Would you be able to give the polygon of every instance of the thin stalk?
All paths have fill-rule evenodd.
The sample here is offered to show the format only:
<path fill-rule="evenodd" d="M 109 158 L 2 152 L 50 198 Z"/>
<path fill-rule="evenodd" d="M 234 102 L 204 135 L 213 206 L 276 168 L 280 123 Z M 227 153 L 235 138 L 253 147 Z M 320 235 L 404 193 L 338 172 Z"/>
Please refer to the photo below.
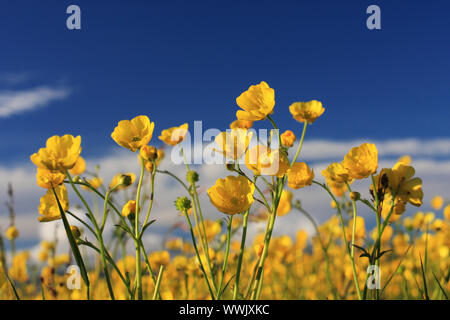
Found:
<path fill-rule="evenodd" d="M 248 218 L 249 214 L 249 210 L 248 210 L 244 213 L 243 218 L 243 228 L 241 241 L 240 250 L 239 254 L 238 259 L 236 274 L 235 285 L 233 295 L 233 300 L 236 300 L 238 296 L 239 292 L 239 285 L 241 270 L 244 252 L 245 250 L 245 246 L 247 230 Z"/>
<path fill-rule="evenodd" d="M 135 245 L 136 267 L 136 280 L 135 278 L 137 292 L 138 294 L 138 299 L 141 300 L 143 299 L 142 284 L 141 255 L 141 251 L 139 239 L 140 234 L 139 225 L 140 198 L 143 180 L 144 174 L 144 164 L 142 158 L 140 158 L 141 171 L 139 180 L 136 198 L 136 207 L 134 231 L 135 233 Z"/>
<path fill-rule="evenodd" d="M 197 246 L 193 229 L 187 210 L 183 210 L 185 211 L 183 212 L 188 223 L 189 229 L 190 231 L 193 244 L 196 255 L 199 262 L 200 268 L 203 274 L 212 299 L 214 300 L 215 297 L 213 291 L 209 282 L 208 277 L 204 268 L 203 265 Z"/>
<path fill-rule="evenodd" d="M 223 264 L 222 269 L 221 277 L 220 280 L 216 295 L 216 300 L 220 300 L 221 294 L 222 294 L 221 289 L 222 291 L 223 282 L 226 270 L 228 259 L 230 249 L 231 235 L 231 228 L 233 217 L 232 215 L 229 219 L 227 227 L 227 239 L 225 255 Z"/>
<path fill-rule="evenodd" d="M 325 190 L 327 191 L 327 192 L 335 202 L 337 207 L 343 235 L 343 242 L 350 260 L 352 268 L 353 275 L 353 279 L 356 290 L 358 297 L 359 300 L 362 300 L 361 290 L 360 289 L 355 266 L 354 259 L 352 259 L 351 253 L 348 245 L 347 244 L 347 239 L 344 222 L 341 210 L 340 205 L 333 194 L 332 193 L 327 186 L 316 181 L 312 182 L 320 186 Z"/>
<path fill-rule="evenodd" d="M 161 265 L 160 268 L 156 284 L 153 296 L 153 300 L 156 300 L 159 295 L 159 291 L 162 277 L 164 270 L 164 265 Z"/>

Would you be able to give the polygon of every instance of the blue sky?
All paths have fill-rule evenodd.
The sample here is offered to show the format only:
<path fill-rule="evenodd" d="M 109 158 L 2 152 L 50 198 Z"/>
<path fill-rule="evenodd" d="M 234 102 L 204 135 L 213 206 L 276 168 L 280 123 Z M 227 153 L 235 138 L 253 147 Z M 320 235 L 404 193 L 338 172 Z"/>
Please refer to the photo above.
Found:
<path fill-rule="evenodd" d="M 5 165 L 25 161 L 52 135 L 69 133 L 83 136 L 84 155 L 98 156 L 116 146 L 109 136 L 117 122 L 141 114 L 147 114 L 156 124 L 156 133 L 167 127 L 202 119 L 205 127 L 225 129 L 232 120 L 237 109 L 235 98 L 250 86 L 263 80 L 276 90 L 275 118 L 282 128 L 301 129 L 287 111 L 291 102 L 315 99 L 322 100 L 327 111 L 308 133 L 309 137 L 342 140 L 362 138 L 381 139 L 414 137 L 423 138 L 448 137 L 450 66 L 449 18 L 450 3 L 446 1 L 198 1 L 27 1 L 17 0 L 0 3 L 0 93 L 33 90 L 44 87 L 64 94 L 34 110 L 0 118 L 0 162 Z M 74 3 L 81 7 L 82 28 L 79 32 L 66 29 L 66 7 Z M 377 3 L 381 8 L 382 29 L 371 31 L 366 28 L 366 7 Z"/>

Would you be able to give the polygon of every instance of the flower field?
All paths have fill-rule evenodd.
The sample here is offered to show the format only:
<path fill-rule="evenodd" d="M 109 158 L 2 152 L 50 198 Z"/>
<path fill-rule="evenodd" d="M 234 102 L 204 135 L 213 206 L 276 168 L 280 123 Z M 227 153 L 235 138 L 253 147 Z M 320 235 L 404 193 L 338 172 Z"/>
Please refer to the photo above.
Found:
<path fill-rule="evenodd" d="M 87 299 L 168 300 L 177 299 L 216 300 L 305 299 L 357 300 L 398 299 L 448 299 L 450 284 L 450 202 L 435 194 L 432 201 L 433 212 L 420 212 L 426 190 L 417 176 L 411 158 L 405 154 L 392 168 L 380 168 L 377 145 L 370 143 L 363 143 L 350 149 L 341 162 L 330 163 L 322 172 L 315 172 L 302 158 L 302 147 L 315 123 L 327 114 L 321 101 L 294 102 L 289 106 L 275 106 L 275 90 L 264 81 L 251 86 L 236 98 L 236 119 L 214 139 L 215 151 L 228 173 L 211 185 L 202 185 L 202 178 L 187 159 L 182 146 L 189 130 L 189 123 L 162 130 L 145 115 L 120 121 L 110 134 L 118 147 L 136 154 L 140 172 L 119 172 L 109 183 L 96 172 L 88 172 L 82 153 L 82 137 L 69 134 L 47 138 L 46 145 L 29 156 L 36 169 L 36 183 L 43 190 L 36 216 L 40 224 L 62 222 L 70 248 L 68 254 L 57 254 L 58 240 L 41 242 L 38 263 L 31 262 L 29 252 L 16 249 L 20 226 L 15 224 L 13 200 L 9 205 L 11 215 L 10 224 L 0 236 L 0 299 L 74 300 Z M 144 235 L 151 234 L 159 221 L 152 218 L 152 209 L 159 192 L 172 192 L 158 189 L 154 178 L 159 175 L 167 175 L 183 188 L 184 194 L 172 194 L 173 214 L 184 218 L 184 235 L 165 238 L 164 250 L 154 251 L 143 240 Z M 296 197 L 307 187 L 329 196 L 330 216 L 321 225 Z M 299 226 L 295 237 L 272 234 L 277 227 L 277 217 L 294 213 L 304 216 L 315 232 L 309 234 Z M 180 176 L 159 167 L 162 159 L 170 157 L 175 147 L 184 159 L 185 175 Z M 276 121 L 276 113 L 289 112 L 299 125 L 294 128 L 281 128 Z M 215 219 L 208 219 L 199 197 L 203 189 L 217 212 Z M 250 224 L 265 222 L 265 231 L 250 238 L 247 233 Z M 258 121 L 274 133 L 264 140 L 252 127 Z M 367 228 L 361 210 L 368 210 L 377 219 L 375 228 Z M 370 190 L 358 190 L 354 182 L 366 179 Z M 82 205 L 83 216 L 71 204 L 73 198 Z M 93 206 L 92 197 L 101 202 L 100 206 Z M 112 232 L 107 231 L 107 223 L 114 226 Z M 414 212 L 412 216 L 405 217 L 405 211 Z M 326 183 L 316 180 L 320 174 Z"/>

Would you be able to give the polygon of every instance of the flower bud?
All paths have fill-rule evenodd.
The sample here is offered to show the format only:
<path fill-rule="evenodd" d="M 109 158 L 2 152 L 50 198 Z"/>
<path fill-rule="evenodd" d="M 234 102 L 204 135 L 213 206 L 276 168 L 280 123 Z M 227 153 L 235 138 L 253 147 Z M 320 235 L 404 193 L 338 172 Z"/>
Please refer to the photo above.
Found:
<path fill-rule="evenodd" d="M 235 170 L 235 164 L 233 163 L 228 163 L 226 164 L 226 168 L 229 172 L 230 171 L 234 172 Z"/>
<path fill-rule="evenodd" d="M 354 191 L 350 193 L 350 199 L 354 201 L 358 201 L 360 198 L 360 193 L 355 191 Z"/>
<path fill-rule="evenodd" d="M 190 184 L 194 184 L 199 181 L 199 176 L 197 172 L 192 170 L 191 170 L 187 172 L 186 179 Z"/>
<path fill-rule="evenodd" d="M 70 228 L 73 235 L 75 239 L 78 239 L 81 235 L 81 233 L 78 227 L 76 226 L 72 226 L 71 224 Z"/>
<path fill-rule="evenodd" d="M 19 232 L 16 226 L 12 225 L 14 226 L 11 226 L 6 230 L 5 235 L 7 239 L 12 240 L 16 239 L 19 235 Z"/>
<path fill-rule="evenodd" d="M 126 187 L 131 185 L 132 183 L 132 177 L 130 175 L 124 174 L 122 175 L 121 176 L 119 180 L 119 184 Z"/>
<path fill-rule="evenodd" d="M 186 197 L 178 197 L 176 201 L 175 202 L 175 206 L 179 211 L 184 212 L 188 211 L 191 207 L 191 201 Z"/>

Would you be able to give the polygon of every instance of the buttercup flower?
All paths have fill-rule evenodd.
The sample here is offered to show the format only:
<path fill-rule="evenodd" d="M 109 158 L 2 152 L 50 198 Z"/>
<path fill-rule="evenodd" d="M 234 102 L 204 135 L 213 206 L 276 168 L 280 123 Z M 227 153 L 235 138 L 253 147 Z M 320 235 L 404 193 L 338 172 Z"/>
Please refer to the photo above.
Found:
<path fill-rule="evenodd" d="M 157 159 L 158 157 L 158 153 L 157 149 L 153 146 L 146 145 L 142 147 L 141 147 L 139 153 L 142 158 L 147 161 L 153 161 Z"/>
<path fill-rule="evenodd" d="M 252 132 L 244 129 L 233 129 L 231 130 L 222 132 L 216 136 L 215 141 L 219 148 L 218 150 L 216 149 L 214 150 L 223 153 L 226 158 L 236 160 L 240 159 L 244 154 L 251 140 L 252 136 Z"/>
<path fill-rule="evenodd" d="M 307 164 L 303 162 L 296 162 L 291 167 L 288 172 L 288 186 L 293 189 L 298 189 L 307 186 L 311 185 L 314 178 L 314 174 L 313 170 L 309 168 Z"/>
<path fill-rule="evenodd" d="M 46 194 L 40 200 L 40 204 L 38 210 L 41 216 L 37 219 L 41 222 L 47 222 L 57 220 L 61 218 L 60 212 L 56 198 L 53 192 L 53 190 L 49 189 Z M 69 208 L 69 202 L 67 190 L 65 186 L 61 185 L 54 189 L 62 208 L 65 213 Z"/>
<path fill-rule="evenodd" d="M 150 122 L 150 119 L 146 116 L 142 115 L 136 117 L 131 120 L 124 120 L 120 121 L 116 127 L 111 135 L 112 139 L 121 146 L 130 150 L 134 152 L 143 146 L 148 144 L 152 137 L 154 128 L 154 122 Z"/>
<path fill-rule="evenodd" d="M 39 186 L 46 189 L 50 189 L 59 185 L 62 184 L 65 178 L 65 174 L 59 171 L 51 171 L 45 168 L 42 168 L 38 167 L 37 170 L 36 178 L 38 186 Z"/>
<path fill-rule="evenodd" d="M 392 212 L 391 216 L 389 220 L 390 223 L 397 221 L 400 217 L 402 213 L 406 210 L 406 202 L 402 198 L 397 196 L 395 199 L 394 204 L 394 208 L 392 209 L 392 198 L 392 194 L 390 193 L 386 193 L 384 197 L 381 213 L 382 217 L 386 220 L 388 216 L 388 214 L 391 212 L 391 208 Z"/>
<path fill-rule="evenodd" d="M 125 217 L 134 217 L 134 216 L 136 212 L 136 201 L 134 200 L 130 200 L 123 206 L 122 211 L 122 215 Z"/>
<path fill-rule="evenodd" d="M 243 120 L 234 120 L 230 125 L 230 129 L 248 129 L 252 128 L 253 124 L 253 121 Z"/>
<path fill-rule="evenodd" d="M 27 270 L 27 262 L 29 258 L 29 252 L 27 251 L 22 251 L 14 256 L 12 262 L 12 266 L 10 270 L 10 274 L 13 279 L 20 282 L 24 282 L 28 281 L 29 278 Z"/>
<path fill-rule="evenodd" d="M 328 184 L 334 184 L 339 183 L 352 182 L 352 178 L 349 175 L 349 174 L 348 170 L 343 167 L 342 164 L 338 163 L 331 163 L 328 167 L 321 172 L 322 174 L 325 178 Z"/>
<path fill-rule="evenodd" d="M 415 206 L 419 206 L 422 205 L 423 194 L 422 185 L 422 180 L 417 177 L 413 178 L 415 171 L 413 167 L 409 166 L 403 164 L 403 162 L 399 162 L 391 169 L 383 169 L 380 174 L 375 177 L 374 176 L 376 185 L 379 185 L 379 178 L 386 174 L 390 193 L 394 193 L 398 197 L 402 198 L 403 202 L 408 202 Z"/>
<path fill-rule="evenodd" d="M 321 102 L 316 100 L 312 100 L 308 102 L 295 102 L 289 106 L 289 110 L 292 115 L 294 119 L 300 122 L 307 122 L 311 124 L 320 116 L 322 115 L 325 110 L 323 107 Z"/>
<path fill-rule="evenodd" d="M 365 143 L 360 146 L 352 148 L 349 152 L 344 158 L 342 164 L 345 169 L 348 170 L 350 176 L 355 179 L 361 179 L 366 178 L 370 175 L 375 173 L 378 167 L 378 153 L 375 144 Z"/>
<path fill-rule="evenodd" d="M 110 183 L 109 188 L 111 189 L 116 186 L 116 185 L 121 184 L 120 186 L 115 189 L 115 190 L 119 190 L 124 189 L 128 187 L 134 183 L 136 179 L 136 175 L 132 173 L 119 173 L 114 176 Z"/>
<path fill-rule="evenodd" d="M 242 213 L 248 210 L 254 201 L 253 194 L 255 190 L 255 186 L 246 178 L 242 176 L 234 177 L 236 176 L 228 176 L 224 179 L 218 179 L 215 184 L 215 185 L 208 189 L 207 193 L 212 204 L 221 212 L 227 214 L 233 214 Z"/>
<path fill-rule="evenodd" d="M 435 210 L 439 210 L 443 207 L 444 203 L 444 199 L 440 196 L 434 196 L 431 201 L 431 205 Z"/>
<path fill-rule="evenodd" d="M 448 205 L 444 208 L 443 213 L 445 218 L 450 221 L 450 204 Z"/>
<path fill-rule="evenodd" d="M 342 197 L 348 189 L 346 184 L 344 183 L 335 183 L 331 181 L 327 181 L 328 186 L 329 184 L 330 190 L 334 195 L 338 197 Z"/>
<path fill-rule="evenodd" d="M 287 190 L 283 190 L 281 196 L 279 204 L 277 210 L 277 216 L 284 216 L 291 211 L 291 204 L 293 196 L 292 192 L 291 192 Z"/>
<path fill-rule="evenodd" d="M 294 133 L 290 130 L 286 130 L 281 136 L 282 145 L 288 148 L 292 147 L 296 139 L 296 137 Z"/>
<path fill-rule="evenodd" d="M 103 181 L 102 179 L 98 177 L 95 177 L 91 179 L 87 179 L 86 182 L 91 185 L 94 189 L 97 189 L 102 185 Z M 82 186 L 83 189 L 88 190 L 89 190 L 89 188 L 84 186 Z"/>
<path fill-rule="evenodd" d="M 79 156 L 73 168 L 69 170 L 69 173 L 72 175 L 80 175 L 85 171 L 86 167 L 86 163 L 83 157 Z"/>
<path fill-rule="evenodd" d="M 272 149 L 266 146 L 259 144 L 247 150 L 245 161 L 247 168 L 253 171 L 254 175 L 267 175 L 272 176 L 283 177 L 287 172 L 289 170 L 290 164 L 286 154 L 283 152 L 281 152 L 277 149 Z"/>
<path fill-rule="evenodd" d="M 41 149 L 30 157 L 31 161 L 38 167 L 45 168 L 51 171 L 60 171 L 65 172 L 65 171 L 73 168 L 78 159 L 81 152 L 81 139 L 80 135 L 75 138 L 71 135 L 65 135 L 63 136 L 54 136 L 48 139 L 46 143 L 46 147 Z"/>
<path fill-rule="evenodd" d="M 169 145 L 174 146 L 181 142 L 184 138 L 188 131 L 188 124 L 186 123 L 178 127 L 173 127 L 162 131 L 160 136 L 159 137 L 160 140 Z"/>
<path fill-rule="evenodd" d="M 238 106 L 243 109 L 236 112 L 236 116 L 238 120 L 256 121 L 260 120 L 264 120 L 268 115 L 273 113 L 273 109 L 275 104 L 275 94 L 274 89 L 270 88 L 266 82 L 263 81 L 259 84 L 250 86 L 248 90 L 242 93 L 236 100 Z"/>
<path fill-rule="evenodd" d="M 19 236 L 19 232 L 16 226 L 13 225 L 8 228 L 5 233 L 5 237 L 9 240 L 13 240 L 17 238 Z"/>

